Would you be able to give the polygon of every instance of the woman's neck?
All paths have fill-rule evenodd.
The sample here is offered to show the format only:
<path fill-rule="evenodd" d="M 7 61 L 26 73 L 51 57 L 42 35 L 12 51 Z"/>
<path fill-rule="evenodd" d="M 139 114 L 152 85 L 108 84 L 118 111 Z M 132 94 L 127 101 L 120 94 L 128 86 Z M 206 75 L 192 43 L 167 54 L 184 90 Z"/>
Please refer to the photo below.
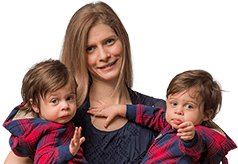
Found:
<path fill-rule="evenodd" d="M 126 86 L 127 85 L 121 85 L 123 86 L 116 87 L 116 84 L 107 84 L 100 82 L 93 82 L 93 84 L 91 85 L 89 94 L 90 102 L 91 105 L 95 105 L 96 102 L 97 104 L 97 100 L 99 100 L 103 101 L 108 104 L 126 104 L 131 103 L 131 102 L 128 90 Z"/>
<path fill-rule="evenodd" d="M 112 104 L 131 104 L 131 102 L 128 90 L 126 86 L 127 85 L 124 85 L 120 87 L 116 87 L 116 84 L 114 85 L 106 83 L 93 82 L 93 83 L 90 87 L 89 95 L 90 105 L 91 106 L 97 106 L 97 104 L 99 104 L 98 100 L 100 100 L 109 105 Z M 106 129 L 103 125 L 104 124 L 106 119 L 105 117 L 101 117 L 91 116 L 91 121 L 94 127 L 100 130 L 105 131 L 113 131 L 119 129 L 124 126 L 127 122 L 128 121 L 126 118 L 120 117 L 119 116 L 115 118 L 114 119 L 109 125 Z"/>

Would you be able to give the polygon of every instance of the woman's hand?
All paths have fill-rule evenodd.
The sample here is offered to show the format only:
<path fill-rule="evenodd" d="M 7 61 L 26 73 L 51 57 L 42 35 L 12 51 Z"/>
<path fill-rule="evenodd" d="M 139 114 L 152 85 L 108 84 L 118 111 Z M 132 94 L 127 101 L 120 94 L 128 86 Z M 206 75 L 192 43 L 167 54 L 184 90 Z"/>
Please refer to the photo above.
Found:
<path fill-rule="evenodd" d="M 71 140 L 69 147 L 70 152 L 72 156 L 75 156 L 80 148 L 81 144 L 85 141 L 85 137 L 81 137 L 81 133 L 82 129 L 81 127 L 78 128 L 77 126 L 75 129 L 73 138 Z"/>
<path fill-rule="evenodd" d="M 120 105 L 122 104 L 114 105 L 108 105 L 102 101 L 98 100 L 99 104 L 98 106 L 93 106 L 89 108 L 88 113 L 97 117 L 106 117 L 106 119 L 103 126 L 106 128 L 107 128 L 113 119 L 118 116 L 125 117 L 126 117 L 126 105 Z"/>
<path fill-rule="evenodd" d="M 188 141 L 193 139 L 195 135 L 195 128 L 192 122 L 188 121 L 186 122 L 184 122 L 179 125 L 178 128 L 177 133 L 178 131 L 177 136 L 178 136 L 185 141 Z"/>

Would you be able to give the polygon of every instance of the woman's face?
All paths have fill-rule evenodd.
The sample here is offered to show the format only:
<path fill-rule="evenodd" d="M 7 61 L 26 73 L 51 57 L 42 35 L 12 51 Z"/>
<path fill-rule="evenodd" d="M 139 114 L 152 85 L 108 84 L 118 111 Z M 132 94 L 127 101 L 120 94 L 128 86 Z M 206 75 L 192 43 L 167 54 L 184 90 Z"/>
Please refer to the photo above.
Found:
<path fill-rule="evenodd" d="M 103 24 L 97 24 L 91 28 L 89 32 L 86 52 L 87 50 L 87 59 L 88 69 L 92 77 L 93 81 L 117 81 L 121 68 L 122 63 L 123 47 L 121 42 L 118 37 L 114 31 L 110 26 Z"/>

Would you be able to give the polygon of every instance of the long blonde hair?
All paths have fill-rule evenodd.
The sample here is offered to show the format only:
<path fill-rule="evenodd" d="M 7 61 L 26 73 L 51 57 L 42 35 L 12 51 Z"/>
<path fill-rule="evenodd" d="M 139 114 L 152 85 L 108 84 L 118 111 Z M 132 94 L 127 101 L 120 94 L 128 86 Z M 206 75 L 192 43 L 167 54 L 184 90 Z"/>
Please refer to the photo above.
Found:
<path fill-rule="evenodd" d="M 123 57 L 122 67 L 117 84 L 116 88 L 119 88 L 125 85 L 128 87 L 132 87 L 133 82 L 132 75 L 132 70 L 131 53 L 129 39 L 128 35 L 122 23 L 115 12 L 112 9 L 112 8 L 105 3 L 101 2 L 87 4 L 79 9 L 72 17 L 69 23 L 66 31 L 64 43 L 61 56 L 61 60 L 71 71 L 75 75 L 78 85 L 78 104 L 81 105 L 87 96 L 90 84 L 91 78 L 87 68 L 87 59 L 86 48 L 87 44 L 88 34 L 91 28 L 98 23 L 102 23 L 110 26 L 115 32 L 118 36 L 123 46 Z"/>

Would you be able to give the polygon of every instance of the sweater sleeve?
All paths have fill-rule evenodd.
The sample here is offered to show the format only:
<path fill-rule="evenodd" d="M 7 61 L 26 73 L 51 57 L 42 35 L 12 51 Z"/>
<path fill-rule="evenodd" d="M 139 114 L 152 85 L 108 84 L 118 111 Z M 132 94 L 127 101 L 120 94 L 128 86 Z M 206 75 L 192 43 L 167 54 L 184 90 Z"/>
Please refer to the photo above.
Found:
<path fill-rule="evenodd" d="M 66 163 L 74 161 L 76 163 L 87 163 L 85 159 L 82 154 L 82 147 L 74 158 L 69 151 L 69 144 L 73 135 L 74 130 L 70 123 L 66 126 L 52 123 L 51 123 L 44 125 L 52 128 L 48 128 L 48 129 L 40 139 L 38 143 L 37 148 L 34 159 L 34 163 L 56 163 L 54 164 L 61 163 Z M 47 129 L 46 127 L 44 128 L 43 126 L 43 129 Z"/>
<path fill-rule="evenodd" d="M 85 159 L 82 154 L 82 148 L 78 151 L 77 155 L 73 157 L 70 152 L 69 149 L 69 144 L 71 139 L 73 135 L 73 128 L 72 126 L 68 126 L 63 128 L 59 129 L 52 130 L 45 134 L 40 140 L 35 154 L 34 163 L 56 163 L 54 164 L 61 163 L 66 163 L 70 162 L 77 163 L 87 163 Z"/>
<path fill-rule="evenodd" d="M 205 161 L 209 163 L 219 163 L 224 159 L 226 159 L 225 156 L 228 152 L 236 147 L 235 143 L 231 140 L 228 136 L 226 137 L 220 134 L 209 128 L 202 126 L 197 126 L 195 127 L 196 131 L 195 136 L 192 140 L 188 142 L 184 142 L 185 149 L 185 153 L 194 161 L 198 161 L 202 156 L 203 162 Z"/>
<path fill-rule="evenodd" d="M 206 154 L 204 158 L 203 157 L 204 161 L 205 161 L 209 163 L 218 163 L 224 159 L 225 159 L 225 157 L 230 150 L 237 148 L 236 144 L 235 143 L 228 135 L 224 136 L 221 134 L 209 128 L 202 126 L 197 126 L 196 129 L 197 133 L 200 133 L 201 137 L 202 135 L 203 140 L 206 150 Z"/>
<path fill-rule="evenodd" d="M 185 155 L 190 156 L 188 157 L 192 159 L 192 161 L 197 162 L 198 162 L 202 155 L 202 154 L 205 150 L 205 144 L 204 139 L 201 134 L 196 131 L 195 130 L 195 135 L 193 139 L 187 142 L 186 143 L 183 139 L 182 141 L 184 145 L 185 149 Z"/>
<path fill-rule="evenodd" d="M 138 104 L 139 105 L 127 105 L 127 109 L 126 116 L 128 119 L 128 120 L 133 121 L 142 125 L 143 126 L 150 128 L 159 132 L 164 128 L 167 124 L 165 117 L 165 112 L 163 109 L 154 107 L 146 106 Z"/>

